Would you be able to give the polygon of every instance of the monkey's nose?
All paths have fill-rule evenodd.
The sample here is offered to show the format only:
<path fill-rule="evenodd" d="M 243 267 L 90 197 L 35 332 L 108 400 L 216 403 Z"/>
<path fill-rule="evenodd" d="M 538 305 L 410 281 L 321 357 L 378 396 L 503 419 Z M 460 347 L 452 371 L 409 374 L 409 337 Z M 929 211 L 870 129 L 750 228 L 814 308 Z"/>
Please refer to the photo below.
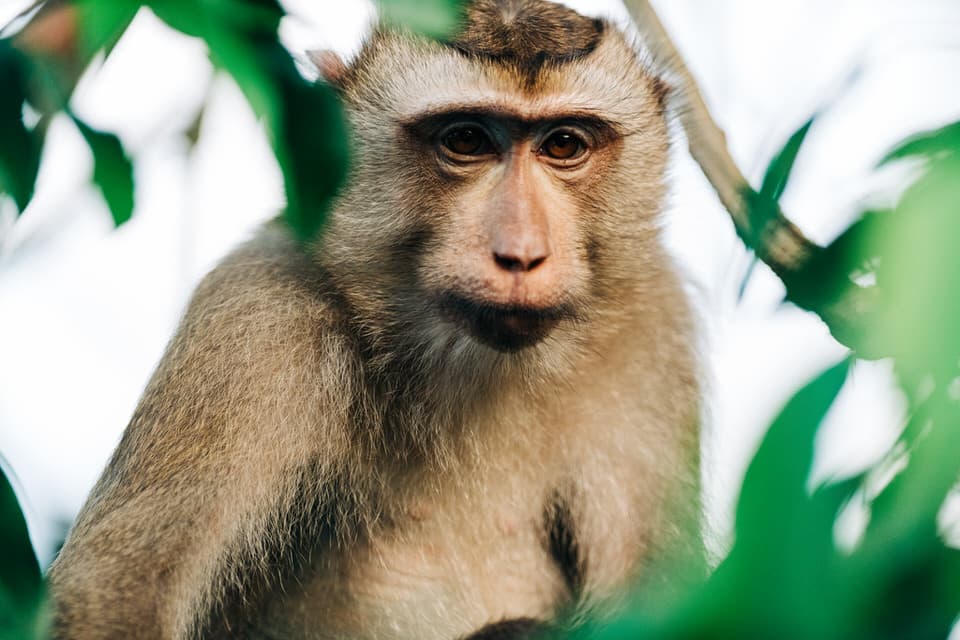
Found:
<path fill-rule="evenodd" d="M 529 272 L 536 269 L 544 263 L 549 256 L 548 250 L 530 251 L 505 251 L 493 251 L 493 257 L 495 262 L 501 269 L 511 272 Z"/>

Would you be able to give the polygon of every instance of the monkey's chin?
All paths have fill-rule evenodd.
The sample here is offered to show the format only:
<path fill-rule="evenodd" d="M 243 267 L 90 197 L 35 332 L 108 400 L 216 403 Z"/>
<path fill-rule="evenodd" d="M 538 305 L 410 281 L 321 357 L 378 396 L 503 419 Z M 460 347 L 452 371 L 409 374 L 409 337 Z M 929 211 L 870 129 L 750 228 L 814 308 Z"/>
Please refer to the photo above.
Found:
<path fill-rule="evenodd" d="M 544 340 L 560 321 L 572 315 L 571 311 L 564 305 L 543 308 L 518 305 L 505 305 L 476 300 L 454 293 L 445 293 L 439 297 L 439 304 L 442 314 L 449 320 L 466 331 L 481 344 L 502 352 L 511 353 L 532 347 Z"/>

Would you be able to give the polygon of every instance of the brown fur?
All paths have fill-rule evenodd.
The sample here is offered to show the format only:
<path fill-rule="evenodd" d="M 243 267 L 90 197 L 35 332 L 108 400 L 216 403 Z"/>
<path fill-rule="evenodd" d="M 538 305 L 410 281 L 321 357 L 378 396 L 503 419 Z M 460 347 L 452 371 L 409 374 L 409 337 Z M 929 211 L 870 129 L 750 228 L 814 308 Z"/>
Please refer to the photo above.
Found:
<path fill-rule="evenodd" d="M 502 0 L 495 2 L 482 2 L 473 4 L 467 14 L 463 31 L 450 44 L 467 54 L 486 58 L 498 63 L 516 65 L 525 75 L 534 76 L 544 64 L 561 64 L 587 55 L 597 47 L 604 30 L 604 22 L 584 17 L 561 5 L 534 0 Z"/>
<path fill-rule="evenodd" d="M 526 633 L 566 609 L 609 611 L 622 588 L 668 551 L 697 548 L 698 394 L 692 323 L 678 278 L 657 237 L 668 138 L 655 82 L 618 31 L 606 24 L 586 47 L 587 23 L 548 3 L 476 1 L 463 41 L 487 52 L 503 26 L 535 36 L 507 37 L 512 59 L 526 55 L 522 46 L 543 47 L 551 60 L 531 72 L 530 66 L 389 31 L 378 31 L 338 81 L 356 134 L 356 163 L 322 240 L 307 254 L 274 222 L 205 278 L 100 482 L 81 513 L 50 574 L 59 638 L 458 638 L 489 626 L 484 638 Z M 440 158 L 435 127 L 468 112 L 507 145 L 477 162 L 456 165 Z M 577 168 L 558 168 L 536 150 L 543 133 L 569 119 L 592 134 L 590 154 Z M 477 337 L 475 322 L 499 322 L 505 314 L 540 331 L 518 348 Z M 521 269 L 493 261 L 491 251 L 545 258 Z"/>

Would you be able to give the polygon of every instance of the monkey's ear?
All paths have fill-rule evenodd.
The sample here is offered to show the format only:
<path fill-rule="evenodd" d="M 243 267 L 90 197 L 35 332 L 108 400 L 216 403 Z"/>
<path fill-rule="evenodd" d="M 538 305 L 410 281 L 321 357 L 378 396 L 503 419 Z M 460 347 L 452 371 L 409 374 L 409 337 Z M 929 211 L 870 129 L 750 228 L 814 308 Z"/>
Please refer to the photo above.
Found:
<path fill-rule="evenodd" d="M 348 71 L 348 66 L 340 56 L 332 50 L 326 49 L 312 50 L 306 52 L 308 58 L 317 68 L 321 78 L 334 87 L 341 87 Z"/>

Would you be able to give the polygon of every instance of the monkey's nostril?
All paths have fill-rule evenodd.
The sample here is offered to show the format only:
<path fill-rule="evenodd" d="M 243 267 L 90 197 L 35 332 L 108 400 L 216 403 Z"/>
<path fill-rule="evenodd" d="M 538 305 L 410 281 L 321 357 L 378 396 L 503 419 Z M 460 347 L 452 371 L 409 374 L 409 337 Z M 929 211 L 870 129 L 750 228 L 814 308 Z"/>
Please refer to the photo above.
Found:
<path fill-rule="evenodd" d="M 515 272 L 524 270 L 521 261 L 515 258 L 494 253 L 493 256 L 496 263 L 499 267 L 507 271 Z"/>
<path fill-rule="evenodd" d="M 534 259 L 530 262 L 527 268 L 527 270 L 531 271 L 537 268 L 545 262 L 546 258 L 545 256 Z"/>
<path fill-rule="evenodd" d="M 542 265 L 548 256 L 541 256 L 531 259 L 526 259 L 519 257 L 494 252 L 493 255 L 494 260 L 501 269 L 512 272 L 525 272 L 532 271 Z"/>

